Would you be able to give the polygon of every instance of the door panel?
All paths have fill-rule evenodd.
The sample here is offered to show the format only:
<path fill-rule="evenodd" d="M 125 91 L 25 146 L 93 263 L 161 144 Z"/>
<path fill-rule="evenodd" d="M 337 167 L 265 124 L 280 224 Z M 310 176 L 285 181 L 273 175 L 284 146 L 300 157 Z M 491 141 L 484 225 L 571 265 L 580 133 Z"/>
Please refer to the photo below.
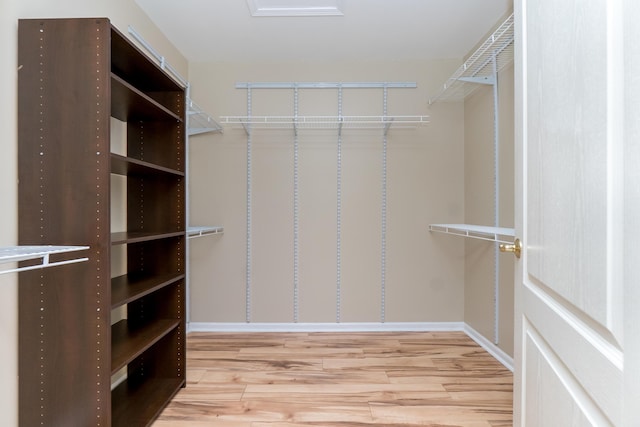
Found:
<path fill-rule="evenodd" d="M 521 195 L 516 206 L 516 230 L 525 245 L 516 271 L 516 374 L 515 425 L 542 426 L 622 425 L 624 376 L 623 293 L 624 238 L 623 233 L 623 148 L 624 76 L 622 14 L 622 0 L 522 0 L 516 3 L 517 54 L 516 69 L 518 94 L 517 140 L 522 141 L 515 159 L 522 174 L 518 179 Z"/>
<path fill-rule="evenodd" d="M 534 330 L 537 335 L 544 336 L 544 340 L 548 348 L 553 350 L 553 355 L 562 366 L 561 370 L 568 379 L 569 375 L 575 383 L 590 391 L 590 398 L 606 413 L 619 413 L 621 409 L 621 401 L 619 393 L 610 393 L 611 389 L 621 390 L 622 384 L 622 368 L 623 362 L 622 353 L 612 346 L 597 333 L 581 322 L 579 318 L 564 308 L 548 295 L 535 288 L 527 287 L 523 290 L 524 304 L 527 308 L 527 318 L 535 322 L 535 327 L 528 323 L 527 334 Z M 535 387 L 537 383 L 531 383 Z"/>
<path fill-rule="evenodd" d="M 581 426 L 592 425 L 600 427 L 611 426 L 610 422 L 605 418 L 586 393 L 580 391 L 580 387 L 576 383 L 574 377 L 565 369 L 565 365 L 559 361 L 551 346 L 528 324 L 526 339 L 526 370 L 525 374 L 527 383 L 536 384 L 535 389 L 526 395 L 526 407 L 530 409 L 526 410 L 525 426 Z"/>
<path fill-rule="evenodd" d="M 546 286 L 561 296 L 579 312 L 606 327 L 610 314 L 611 283 L 607 283 L 607 164 L 604 160 L 607 156 L 607 97 L 606 4 L 601 1 L 570 1 L 545 0 L 529 3 L 529 67 L 528 92 L 536 95 L 530 97 L 529 110 L 528 158 L 532 166 L 529 176 L 528 265 L 529 273 L 539 286 Z"/>

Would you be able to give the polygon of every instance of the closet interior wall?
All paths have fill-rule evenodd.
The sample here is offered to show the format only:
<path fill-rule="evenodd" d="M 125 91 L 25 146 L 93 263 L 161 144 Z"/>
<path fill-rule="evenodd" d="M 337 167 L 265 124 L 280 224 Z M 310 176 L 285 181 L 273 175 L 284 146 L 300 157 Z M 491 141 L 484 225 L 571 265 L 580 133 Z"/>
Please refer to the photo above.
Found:
<path fill-rule="evenodd" d="M 219 116 L 245 116 L 248 110 L 246 90 L 236 89 L 236 82 L 417 82 L 417 88 L 388 91 L 388 115 L 430 115 L 430 124 L 413 129 L 389 129 L 387 163 L 387 220 L 384 322 L 463 322 L 464 243 L 460 240 L 434 241 L 428 230 L 429 218 L 452 218 L 462 223 L 464 216 L 463 106 L 459 103 L 444 106 L 434 113 L 428 111 L 427 98 L 459 64 L 458 60 L 369 63 L 218 63 L 190 65 L 189 81 L 203 108 Z M 253 130 L 251 138 L 251 291 L 246 293 L 247 199 L 247 136 L 244 130 L 227 128 L 222 135 L 204 135 L 190 147 L 190 223 L 224 223 L 226 233 L 218 239 L 198 239 L 191 242 L 191 325 L 247 322 L 247 310 L 251 310 L 250 323 L 295 323 L 294 302 L 294 135 L 292 130 Z M 337 130 L 300 130 L 299 135 L 299 279 L 297 320 L 301 323 L 335 323 L 340 310 L 340 323 L 381 322 L 381 269 L 382 131 L 361 129 L 342 130 L 341 293 L 336 295 L 337 161 Z M 251 114 L 257 116 L 293 116 L 294 107 L 290 90 L 252 90 Z M 343 116 L 383 115 L 383 102 L 381 89 L 357 89 L 343 92 Z M 338 115 L 338 91 L 300 90 L 298 115 Z"/>

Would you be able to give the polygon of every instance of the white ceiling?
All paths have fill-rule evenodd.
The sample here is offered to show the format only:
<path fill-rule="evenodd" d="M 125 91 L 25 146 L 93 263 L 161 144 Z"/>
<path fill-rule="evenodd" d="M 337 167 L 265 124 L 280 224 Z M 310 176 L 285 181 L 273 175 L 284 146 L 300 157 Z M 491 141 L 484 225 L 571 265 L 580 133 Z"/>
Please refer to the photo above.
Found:
<path fill-rule="evenodd" d="M 342 0 L 344 16 L 300 17 L 252 17 L 246 0 L 136 0 L 137 3 L 190 62 L 288 60 L 388 60 L 463 58 L 512 7 L 512 0 Z"/>

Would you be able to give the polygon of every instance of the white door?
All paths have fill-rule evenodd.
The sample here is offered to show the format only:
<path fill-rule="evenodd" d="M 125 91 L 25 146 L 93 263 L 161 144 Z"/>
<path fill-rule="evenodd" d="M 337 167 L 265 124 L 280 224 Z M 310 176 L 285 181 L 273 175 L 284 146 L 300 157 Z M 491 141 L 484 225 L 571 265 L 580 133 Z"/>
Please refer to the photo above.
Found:
<path fill-rule="evenodd" d="M 638 371 L 637 333 L 640 322 L 637 289 L 631 287 L 631 258 L 640 269 L 640 257 L 624 232 L 637 236 L 637 220 L 629 217 L 637 212 L 637 175 L 628 168 L 640 168 L 640 158 L 630 160 L 640 142 L 632 138 L 630 120 L 640 120 L 638 116 L 630 114 L 630 98 L 632 80 L 636 81 L 630 66 L 631 45 L 640 43 L 637 30 L 624 26 L 625 21 L 639 27 L 638 0 L 516 0 L 516 189 L 516 231 L 523 244 L 522 257 L 516 262 L 516 324 L 514 424 L 527 427 L 570 426 L 639 426 L 635 415 L 640 407 L 637 391 L 640 378 L 630 379 L 629 373 Z"/>

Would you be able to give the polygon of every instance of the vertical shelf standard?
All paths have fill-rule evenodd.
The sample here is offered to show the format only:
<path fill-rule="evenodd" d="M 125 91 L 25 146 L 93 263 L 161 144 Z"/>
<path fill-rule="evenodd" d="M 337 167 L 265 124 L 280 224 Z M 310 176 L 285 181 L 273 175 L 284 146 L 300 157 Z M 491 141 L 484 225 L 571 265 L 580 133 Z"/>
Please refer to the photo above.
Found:
<path fill-rule="evenodd" d="M 18 125 L 19 135 L 19 245 L 43 245 L 50 241 L 62 245 L 87 244 L 87 262 L 62 265 L 54 269 L 24 271 L 19 274 L 19 425 L 149 426 L 185 381 L 185 165 L 185 90 L 103 18 L 74 19 L 28 19 L 19 21 Z M 126 123 L 126 155 L 111 153 L 110 122 L 113 118 Z M 112 196 L 126 201 L 126 224 L 122 232 L 112 233 L 111 216 Z M 126 247 L 126 260 L 119 277 L 111 277 L 113 247 Z M 111 194 L 111 176 L 120 176 L 126 180 L 126 194 Z M 112 389 L 111 377 L 125 369 L 125 379 Z M 113 310 L 126 313 L 123 320 L 112 319 Z"/>
<path fill-rule="evenodd" d="M 465 224 L 430 224 L 430 231 L 441 232 L 475 238 L 485 237 L 484 240 L 494 241 L 494 277 L 494 344 L 498 345 L 500 341 L 499 334 L 499 273 L 500 269 L 499 248 L 498 242 L 507 242 L 499 236 L 509 236 L 510 230 L 498 226 L 501 222 L 499 215 L 500 200 L 499 187 L 500 178 L 499 161 L 499 140 L 498 73 L 507 65 L 513 62 L 514 56 L 514 15 L 510 14 L 497 28 L 470 56 L 451 76 L 444 84 L 440 92 L 428 101 L 430 105 L 437 102 L 452 101 L 461 101 L 471 94 L 481 85 L 492 85 L 493 95 L 494 130 L 493 134 L 494 146 L 494 204 L 494 222 L 493 227 L 478 226 Z M 494 237 L 485 238 L 492 233 Z"/>

